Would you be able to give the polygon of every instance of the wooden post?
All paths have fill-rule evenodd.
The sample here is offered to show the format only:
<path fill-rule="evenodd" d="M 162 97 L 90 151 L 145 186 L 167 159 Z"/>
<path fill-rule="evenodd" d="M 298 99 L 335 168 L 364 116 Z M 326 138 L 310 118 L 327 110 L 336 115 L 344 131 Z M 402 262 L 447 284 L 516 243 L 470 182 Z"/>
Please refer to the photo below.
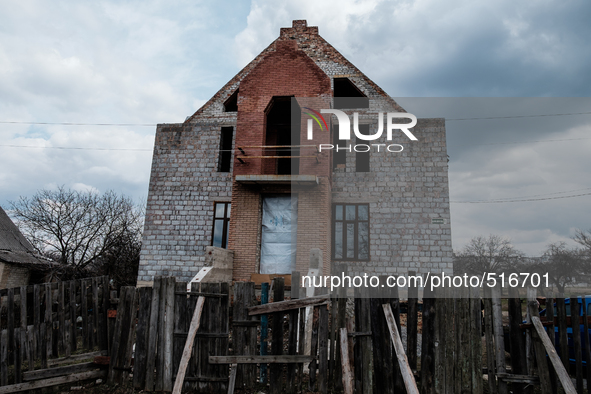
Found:
<path fill-rule="evenodd" d="M 130 364 L 131 356 L 131 344 L 135 329 L 135 323 L 137 308 L 137 303 L 136 288 L 131 286 L 127 286 L 121 288 L 121 294 L 117 312 L 117 316 L 115 326 L 115 337 L 113 341 L 113 346 L 110 358 L 108 381 L 111 384 L 116 383 L 121 384 L 125 376 L 124 372 Z"/>
<path fill-rule="evenodd" d="M 310 354 L 313 358 L 309 365 L 309 391 L 316 392 L 316 374 L 318 366 L 317 359 L 316 360 L 318 349 L 318 338 L 319 316 L 319 307 L 314 307 L 313 310 L 312 326 L 311 345 L 311 350 Z"/>
<path fill-rule="evenodd" d="M 409 365 L 400 336 L 391 308 L 390 304 L 384 304 L 383 308 L 390 334 L 396 353 L 396 355 L 403 379 L 406 389 L 407 394 L 419 394 L 419 392 L 414 377 L 413 373 Z"/>
<path fill-rule="evenodd" d="M 273 314 L 272 321 L 272 340 L 271 347 L 272 355 L 283 355 L 283 326 L 284 312 L 278 312 Z M 280 393 L 282 390 L 282 366 L 277 364 L 273 364 L 269 367 L 270 377 L 270 393 Z M 284 277 L 279 277 L 274 279 L 273 280 L 273 302 L 284 301 Z"/>
<path fill-rule="evenodd" d="M 99 277 L 94 277 L 91 284 L 92 294 L 92 305 L 93 313 L 92 320 L 91 341 L 94 347 L 95 344 L 100 344 L 100 338 L 98 337 L 99 315 L 99 306 L 98 287 L 98 283 Z"/>
<path fill-rule="evenodd" d="M 587 362 L 586 369 L 587 374 L 586 377 L 588 384 L 591 384 L 591 345 L 589 339 L 589 328 L 587 310 L 586 305 L 587 305 L 585 296 L 582 299 L 583 310 L 582 312 L 583 316 L 584 332 L 587 334 L 583 336 L 584 350 L 586 357 Z M 550 331 L 550 332 L 554 333 L 554 330 Z M 554 315 L 548 315 L 553 316 Z"/>
<path fill-rule="evenodd" d="M 354 351 L 355 388 L 357 393 L 373 393 L 373 361 L 371 356 L 373 352 L 371 338 L 371 322 L 369 293 L 367 287 L 355 288 L 355 329 L 356 333 Z"/>
<path fill-rule="evenodd" d="M 547 327 L 548 336 L 553 346 L 555 346 L 555 338 L 554 311 L 554 299 L 551 297 L 546 298 L 546 299 L 546 318 L 549 319 L 546 324 L 551 323 L 545 327 Z M 550 377 L 552 385 L 552 391 L 557 393 L 558 387 L 558 382 L 556 372 L 553 368 L 549 368 L 550 372 Z M 587 368 L 588 376 L 591 377 L 591 368 Z M 587 344 L 590 341 L 586 341 Z"/>
<path fill-rule="evenodd" d="M 51 284 L 45 284 L 45 313 L 44 320 L 46 324 L 46 332 L 47 350 L 46 348 L 47 356 L 49 357 L 53 356 L 53 328 L 52 297 L 52 293 Z"/>
<path fill-rule="evenodd" d="M 268 351 L 268 345 L 267 341 L 268 331 L 268 315 L 261 315 L 261 323 L 260 346 L 260 355 L 262 356 L 267 355 Z M 267 304 L 269 300 L 269 283 L 261 283 L 261 305 Z M 260 364 L 260 381 L 263 385 L 267 383 L 267 372 L 268 368 L 267 364 Z"/>
<path fill-rule="evenodd" d="M 288 346 L 288 355 L 296 355 L 297 351 L 298 333 L 298 317 L 299 309 L 295 309 L 290 311 L 289 312 Z M 287 382 L 286 393 L 297 393 L 296 374 L 299 364 L 287 364 Z M 299 288 L 300 276 L 298 271 L 293 271 L 292 274 L 291 295 L 291 299 L 294 300 L 299 298 Z"/>
<path fill-rule="evenodd" d="M 506 373 L 505 354 L 504 335 L 502 323 L 501 289 L 499 285 L 491 289 L 492 297 L 493 324 L 494 328 L 495 350 L 496 356 L 497 374 Z M 500 379 L 498 381 L 498 394 L 508 394 L 508 389 L 507 384 L 504 380 Z"/>
<path fill-rule="evenodd" d="M 572 335 L 574 344 L 574 348 L 576 368 L 576 389 L 579 394 L 583 394 L 584 387 L 583 382 L 582 350 L 581 341 L 580 319 L 579 316 L 581 315 L 580 306 L 578 302 L 578 297 L 570 297 L 571 305 L 571 321 Z M 587 330 L 587 336 L 589 335 Z"/>
<path fill-rule="evenodd" d="M 509 293 L 508 306 L 510 330 L 510 336 L 511 366 L 511 373 L 519 375 L 527 375 L 526 364 L 525 346 L 523 339 L 523 332 L 520 328 L 520 325 L 523 321 L 521 302 L 517 288 L 509 287 Z M 513 386 L 516 387 L 518 391 L 522 391 L 526 388 L 524 383 L 513 383 Z"/>
<path fill-rule="evenodd" d="M 318 350 L 319 348 L 318 357 L 319 361 L 318 368 L 318 379 L 319 393 L 326 394 L 328 390 L 328 318 L 328 310 L 326 305 L 319 306 L 319 318 L 318 341 Z"/>
<path fill-rule="evenodd" d="M 418 286 L 408 286 L 408 292 L 407 326 L 407 352 L 409 363 L 409 365 L 413 371 L 417 371 L 417 349 L 418 327 Z M 409 271 L 409 276 L 416 276 L 416 271 Z"/>
<path fill-rule="evenodd" d="M 9 343 L 8 338 L 8 333 L 6 329 L 1 331 L 0 340 L 0 386 L 6 386 L 8 383 L 8 347 Z"/>
<path fill-rule="evenodd" d="M 70 331 L 71 329 L 70 337 L 70 348 L 71 352 L 75 352 L 77 349 L 77 341 L 76 337 L 77 333 L 76 330 L 77 322 L 76 291 L 76 281 L 72 280 L 73 281 L 69 281 L 69 297 L 70 309 L 69 307 L 70 315 Z"/>
<path fill-rule="evenodd" d="M 173 394 L 180 394 L 182 389 L 187 366 L 190 359 L 196 334 L 200 325 L 201 316 L 203 309 L 205 298 L 206 297 L 200 296 L 197 301 L 197 305 L 194 311 L 190 326 L 179 367 L 174 384 Z"/>
<path fill-rule="evenodd" d="M 470 364 L 472 385 L 472 393 L 477 394 L 483 394 L 482 355 L 482 347 L 481 334 L 482 330 L 481 307 L 481 303 L 480 290 L 477 288 L 469 288 L 470 319 L 471 355 L 471 360 Z"/>
<path fill-rule="evenodd" d="M 569 365 L 569 358 L 567 330 L 565 299 L 562 297 L 556 299 L 557 315 L 558 324 L 559 328 L 559 337 L 560 357 L 564 365 L 568 367 Z"/>
<path fill-rule="evenodd" d="M 147 361 L 150 356 L 148 353 L 148 330 L 150 318 L 150 307 L 152 295 L 152 289 L 148 287 L 143 287 L 138 289 L 139 291 L 139 301 L 138 320 L 136 330 L 136 342 L 133 373 L 133 382 L 134 388 L 140 390 L 145 387 Z"/>
<path fill-rule="evenodd" d="M 169 277 L 166 282 L 165 305 L 164 312 L 165 324 L 163 349 L 164 353 L 163 384 L 163 391 L 171 391 L 173 387 L 173 367 L 172 363 L 173 349 L 174 325 L 174 311 L 175 289 L 175 277 Z"/>
<path fill-rule="evenodd" d="M 434 361 L 435 343 L 435 301 L 430 287 L 430 283 L 425 284 L 423 299 L 423 317 L 421 367 L 421 392 L 424 394 L 429 394 L 434 393 L 435 359 Z M 461 383 L 461 379 L 457 381 Z"/>
<path fill-rule="evenodd" d="M 88 292 L 87 294 L 88 286 L 88 282 L 85 278 L 80 281 L 81 306 L 82 328 L 82 344 L 83 348 L 88 349 L 89 347 L 89 337 L 90 333 L 88 331 Z"/>
<path fill-rule="evenodd" d="M 234 282 L 234 289 L 233 318 L 233 343 L 234 355 L 256 355 L 257 327 L 255 317 L 248 316 L 248 307 L 253 306 L 255 298 L 255 293 L 254 282 Z M 256 382 L 256 365 L 238 365 L 236 373 L 236 385 L 239 389 L 248 388 L 252 388 Z"/>
<path fill-rule="evenodd" d="M 102 305 L 103 315 L 100 323 L 101 341 L 101 350 L 109 350 L 108 324 L 108 310 L 110 305 L 109 300 L 109 293 L 110 295 L 109 286 L 109 279 L 107 275 L 102 278 Z"/>
<path fill-rule="evenodd" d="M 348 339 L 347 328 L 340 328 L 340 351 L 342 363 L 342 383 L 344 390 L 344 394 L 353 394 L 354 392 L 353 382 L 354 380 L 352 373 L 351 366 L 349 358 Z"/>
<path fill-rule="evenodd" d="M 376 377 L 375 382 L 375 388 L 377 393 L 384 394 L 393 394 L 395 391 L 397 367 L 393 364 L 393 346 L 388 333 L 388 323 L 384 311 L 383 304 L 389 304 L 390 299 L 379 297 L 379 292 L 385 292 L 384 288 L 378 288 L 372 290 L 370 302 L 370 310 L 373 351 L 374 373 Z"/>
<path fill-rule="evenodd" d="M 146 380 L 145 387 L 146 391 L 154 391 L 154 373 L 156 357 L 155 356 L 157 348 L 158 338 L 158 329 L 159 309 L 160 292 L 162 284 L 162 277 L 155 277 L 154 280 L 152 290 L 152 297 L 150 309 L 151 311 L 148 332 L 148 355 L 146 367 Z"/>

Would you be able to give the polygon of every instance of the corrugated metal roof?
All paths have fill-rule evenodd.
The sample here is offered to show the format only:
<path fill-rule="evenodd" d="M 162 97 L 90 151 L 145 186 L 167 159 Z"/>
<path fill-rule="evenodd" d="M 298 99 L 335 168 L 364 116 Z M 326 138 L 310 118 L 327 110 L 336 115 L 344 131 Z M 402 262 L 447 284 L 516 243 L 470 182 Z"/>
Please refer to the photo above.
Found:
<path fill-rule="evenodd" d="M 6 250 L 16 252 L 24 252 L 35 253 L 34 247 L 30 244 L 17 227 L 8 216 L 4 210 L 0 206 L 0 250 Z"/>

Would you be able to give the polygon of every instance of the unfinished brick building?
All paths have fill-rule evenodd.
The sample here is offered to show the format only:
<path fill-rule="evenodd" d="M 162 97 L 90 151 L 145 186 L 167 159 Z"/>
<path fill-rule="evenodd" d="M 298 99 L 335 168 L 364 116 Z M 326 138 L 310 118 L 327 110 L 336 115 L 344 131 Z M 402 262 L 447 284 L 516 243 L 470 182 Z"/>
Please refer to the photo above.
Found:
<path fill-rule="evenodd" d="M 358 112 L 358 129 L 363 135 L 375 134 L 383 126 L 376 122 L 378 113 L 407 112 L 319 35 L 317 27 L 308 27 L 306 21 L 294 21 L 292 28 L 281 28 L 280 36 L 211 98 L 203 107 L 181 124 L 160 124 L 157 128 L 138 281 L 141 285 L 152 281 L 155 275 L 172 275 L 188 281 L 213 260 L 223 260 L 223 270 L 234 280 L 249 280 L 252 274 L 285 274 L 297 269 L 307 273 L 311 249 L 320 249 L 326 274 L 335 262 L 347 262 L 351 273 L 397 274 L 412 271 L 451 272 L 451 240 L 445 123 L 443 119 L 419 119 L 412 132 L 418 139 L 411 142 L 403 132 L 381 137 L 370 143 L 384 146 L 367 151 L 351 149 L 355 142 L 370 145 L 363 138 L 350 141 L 338 140 L 336 116 L 324 115 L 324 125 L 313 112 L 322 108 Z M 385 147 L 393 143 L 404 149 L 389 151 Z"/>

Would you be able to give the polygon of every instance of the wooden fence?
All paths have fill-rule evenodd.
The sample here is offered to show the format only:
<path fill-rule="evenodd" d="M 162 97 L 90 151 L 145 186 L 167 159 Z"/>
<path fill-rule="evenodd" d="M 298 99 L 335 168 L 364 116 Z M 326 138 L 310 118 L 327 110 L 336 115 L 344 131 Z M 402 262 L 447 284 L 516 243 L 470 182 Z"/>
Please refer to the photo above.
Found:
<path fill-rule="evenodd" d="M 110 305 L 109 277 L 96 277 L 86 279 L 27 286 L 0 290 L 0 393 L 16 392 L 80 380 L 106 376 L 106 371 L 100 370 L 96 364 L 90 362 L 72 365 L 76 362 L 92 359 L 96 356 L 107 355 L 111 344 L 109 335 L 108 312 Z"/>
<path fill-rule="evenodd" d="M 482 392 L 482 367 L 480 299 L 435 299 L 433 293 L 424 299 L 421 320 L 415 291 L 406 304 L 407 348 L 401 353 L 402 341 L 395 350 L 393 339 L 401 335 L 401 303 L 394 289 L 387 297 L 361 293 L 353 300 L 342 295 L 331 297 L 319 294 L 304 299 L 295 285 L 287 294 L 282 278 L 274 278 L 270 293 L 268 284 L 261 285 L 261 301 L 255 295 L 255 283 L 235 282 L 231 295 L 228 283 L 194 285 L 189 293 L 184 282 L 178 283 L 172 278 L 156 277 L 153 288 L 139 288 L 136 304 L 139 310 L 137 322 L 133 382 L 135 389 L 150 391 L 172 391 L 177 371 L 186 369 L 182 389 L 224 394 L 235 389 L 253 389 L 267 383 L 271 393 L 330 392 L 344 392 L 349 384 L 358 393 L 390 393 L 407 392 L 416 379 L 423 393 L 448 392 Z M 182 356 L 199 296 L 203 298 L 203 307 L 190 356 L 185 365 Z M 422 321 L 422 348 L 418 348 L 417 326 Z M 392 312 L 392 322 L 387 321 L 386 305 Z M 298 273 L 291 279 L 297 283 Z M 284 300 L 288 293 L 291 300 Z"/>
<path fill-rule="evenodd" d="M 577 302 L 572 298 L 570 303 L 566 303 L 564 298 L 550 298 L 536 299 L 536 292 L 530 288 L 526 298 L 520 297 L 516 290 L 510 289 L 506 304 L 508 324 L 503 325 L 503 302 L 499 288 L 492 290 L 490 297 L 485 298 L 485 320 L 487 351 L 487 368 L 489 392 L 504 394 L 510 392 L 532 392 L 532 386 L 538 386 L 541 393 L 545 394 L 556 393 L 562 390 L 566 393 L 591 393 L 589 388 L 585 389 L 584 379 L 591 383 L 591 368 L 587 363 L 591 358 L 591 351 L 589 337 L 589 317 L 587 313 L 585 296 Z M 545 308 L 543 315 L 540 318 L 540 309 Z M 510 358 L 505 357 L 510 353 Z"/>

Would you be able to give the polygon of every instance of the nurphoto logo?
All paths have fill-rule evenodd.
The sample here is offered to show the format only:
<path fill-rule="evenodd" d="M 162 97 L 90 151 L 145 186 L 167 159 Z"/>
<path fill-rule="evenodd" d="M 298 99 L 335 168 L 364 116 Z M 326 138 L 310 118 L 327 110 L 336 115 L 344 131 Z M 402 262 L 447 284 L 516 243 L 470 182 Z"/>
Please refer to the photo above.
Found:
<path fill-rule="evenodd" d="M 310 116 L 313 119 L 308 119 L 307 126 L 307 140 L 313 140 L 313 127 L 314 121 L 317 123 L 322 131 L 329 129 L 326 121 L 322 114 L 330 114 L 335 115 L 338 121 L 338 140 L 351 140 L 351 123 L 349 117 L 345 112 L 335 109 L 322 109 L 318 112 L 308 107 L 304 107 L 304 113 Z M 394 130 L 399 130 L 412 141 L 418 140 L 409 129 L 413 128 L 417 123 L 417 119 L 415 115 L 408 113 L 388 112 L 386 115 L 386 139 L 392 142 Z M 399 144 L 390 144 L 377 143 L 373 144 L 361 144 L 349 145 L 344 147 L 331 144 L 319 144 L 319 151 L 328 150 L 342 150 L 360 152 L 367 152 L 374 149 L 379 153 L 384 147 L 384 151 L 395 153 L 403 151 L 403 146 Z M 353 112 L 353 133 L 358 140 L 367 141 L 374 141 L 382 137 L 384 130 L 384 113 L 378 112 L 378 126 L 377 131 L 373 134 L 364 134 L 359 131 L 359 116 L 358 112 Z M 395 123 L 395 119 L 409 119 L 411 123 Z"/>

